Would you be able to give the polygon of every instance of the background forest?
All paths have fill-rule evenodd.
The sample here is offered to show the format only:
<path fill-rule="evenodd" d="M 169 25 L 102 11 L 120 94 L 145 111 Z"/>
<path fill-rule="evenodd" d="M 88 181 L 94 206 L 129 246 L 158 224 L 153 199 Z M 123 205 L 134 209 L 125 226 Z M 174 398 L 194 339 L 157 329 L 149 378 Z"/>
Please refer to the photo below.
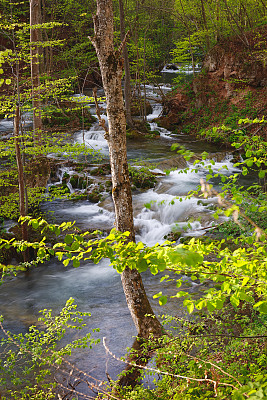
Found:
<path fill-rule="evenodd" d="M 132 399 L 267 399 L 266 350 L 267 298 L 266 280 L 267 272 L 266 145 L 267 27 L 267 3 L 263 0 L 129 0 L 65 1 L 31 0 L 27 2 L 0 0 L 0 265 L 2 276 L 0 290 L 1 312 L 5 318 L 1 320 L 0 399 L 88 399 L 93 398 Z M 127 141 L 128 163 L 115 173 L 124 146 L 113 162 L 111 114 L 120 116 L 120 85 L 109 98 L 106 82 L 112 82 L 112 73 L 122 78 L 125 112 L 118 141 Z M 133 321 L 119 309 L 124 324 L 118 328 L 112 313 L 118 304 L 111 287 L 118 284 L 111 270 L 121 275 L 123 288 Z M 102 44 L 108 43 L 109 33 L 99 36 L 105 10 L 110 24 L 112 40 L 107 76 L 100 52 Z M 42 299 L 31 300 L 32 288 L 39 278 L 47 298 L 59 295 L 53 312 Z M 104 289 L 107 299 L 99 295 L 97 284 L 84 289 L 87 269 L 97 281 L 102 273 L 111 284 Z M 127 213 L 122 217 L 117 210 L 118 187 L 125 184 L 131 189 L 127 202 Z M 95 346 L 103 346 L 107 355 L 95 354 L 102 371 L 91 369 L 88 360 Z M 102 340 L 101 326 L 109 313 L 114 322 L 109 338 Z M 86 302 L 95 296 L 93 306 L 78 305 L 81 291 L 86 291 Z M 125 354 L 133 335 L 137 335 L 133 345 L 121 360 L 108 344 Z M 107 357 L 120 363 L 109 372 Z M 78 270 L 71 283 L 64 286 L 74 267 Z M 43 306 L 42 317 L 38 319 L 36 308 L 39 303 Z M 47 275 L 58 281 L 56 287 L 47 283 Z M 67 298 L 75 287 L 78 300 Z M 24 318 L 20 302 L 30 309 Z M 108 311 L 99 308 L 99 297 Z M 109 107 L 113 100 L 118 107 Z"/>

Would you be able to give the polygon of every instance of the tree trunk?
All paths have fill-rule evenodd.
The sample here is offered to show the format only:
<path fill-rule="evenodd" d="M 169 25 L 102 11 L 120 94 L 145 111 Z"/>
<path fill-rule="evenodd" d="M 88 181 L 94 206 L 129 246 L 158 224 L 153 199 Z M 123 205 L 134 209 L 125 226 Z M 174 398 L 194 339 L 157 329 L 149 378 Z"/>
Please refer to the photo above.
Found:
<path fill-rule="evenodd" d="M 16 158 L 18 174 L 19 194 L 19 206 L 20 216 L 24 217 L 26 214 L 25 195 L 24 176 L 23 167 L 20 150 L 19 141 L 19 133 L 20 111 L 17 105 L 14 120 L 14 138 Z M 28 239 L 28 234 L 27 223 L 22 223 L 22 239 L 27 242 Z M 23 256 L 24 262 L 29 261 L 29 256 L 28 249 L 23 252 Z"/>
<path fill-rule="evenodd" d="M 124 81 L 124 97 L 125 103 L 126 121 L 127 125 L 133 128 L 134 126 L 131 113 L 131 95 L 130 72 L 130 67 L 129 62 L 128 51 L 126 43 L 123 47 L 124 69 L 125 74 Z M 122 43 L 125 39 L 126 32 L 125 27 L 125 16 L 124 9 L 123 0 L 119 0 L 120 18 L 120 33 L 121 41 Z"/>
<path fill-rule="evenodd" d="M 111 170 L 113 187 L 112 193 L 115 209 L 115 228 L 121 232 L 130 231 L 130 240 L 134 240 L 134 231 L 132 201 L 127 160 L 126 137 L 126 121 L 125 117 L 121 83 L 123 65 L 123 61 L 119 52 L 114 50 L 113 35 L 113 17 L 112 0 L 97 0 L 97 12 L 94 19 L 95 36 L 91 40 L 96 50 L 97 56 L 99 61 L 103 84 L 106 96 L 109 131 L 106 137 L 109 147 Z M 162 331 L 161 325 L 155 317 L 146 295 L 140 274 L 135 270 L 131 270 L 127 267 L 121 277 L 127 303 L 137 330 L 140 337 L 148 338 L 150 333 L 158 337 L 161 335 Z"/>
<path fill-rule="evenodd" d="M 204 1 L 202 0 L 201 1 L 201 10 L 203 22 L 204 28 L 206 32 L 205 33 L 206 39 L 207 51 L 209 51 L 210 47 L 210 42 L 208 28 L 206 14 Z"/>
<path fill-rule="evenodd" d="M 191 30 L 188 23 L 187 24 L 186 17 L 187 19 L 186 15 L 182 1 L 183 0 L 180 0 L 180 4 L 182 9 L 183 14 L 183 18 L 182 19 L 185 26 L 187 30 L 189 43 L 190 52 L 192 63 L 193 76 L 195 77 L 195 67 L 194 54 L 191 41 Z"/>
<path fill-rule="evenodd" d="M 40 82 L 39 77 L 40 73 L 39 68 L 39 45 L 38 47 L 39 38 L 38 29 L 31 27 L 40 23 L 39 16 L 40 18 L 40 0 L 30 0 L 30 45 L 31 67 L 32 91 L 33 122 L 33 130 L 34 138 L 36 142 L 41 143 L 41 128 L 42 130 L 41 113 L 40 90 L 39 91 Z"/>

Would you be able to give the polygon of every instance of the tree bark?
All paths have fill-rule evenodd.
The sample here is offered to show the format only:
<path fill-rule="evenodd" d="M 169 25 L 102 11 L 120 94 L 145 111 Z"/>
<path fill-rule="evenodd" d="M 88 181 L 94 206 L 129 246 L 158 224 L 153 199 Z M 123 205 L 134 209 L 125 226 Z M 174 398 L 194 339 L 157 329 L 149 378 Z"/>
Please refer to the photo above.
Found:
<path fill-rule="evenodd" d="M 123 65 L 123 61 L 119 51 L 114 51 L 113 32 L 113 17 L 112 0 L 97 0 L 97 11 L 94 17 L 94 24 L 95 34 L 94 38 L 90 38 L 95 48 L 99 62 L 107 104 L 107 112 L 109 129 L 106 138 L 108 142 L 113 186 L 112 193 L 115 209 L 115 228 L 121 232 L 130 231 L 130 240 L 135 240 L 134 231 L 132 201 L 127 159 L 126 138 L 126 123 L 121 83 Z M 161 325 L 155 316 L 146 295 L 141 276 L 136 270 L 131 270 L 127 267 L 121 277 L 128 307 L 130 311 L 139 336 L 143 338 L 148 338 L 151 333 L 158 338 L 163 331 Z"/>
<path fill-rule="evenodd" d="M 205 5 L 203 0 L 201 0 L 201 11 L 202 15 L 203 23 L 206 33 L 206 39 L 207 51 L 209 51 L 210 47 L 210 42 L 208 28 L 207 20 L 206 16 Z"/>
<path fill-rule="evenodd" d="M 24 178 L 23 166 L 20 149 L 19 142 L 19 133 L 20 111 L 17 105 L 14 120 L 14 138 L 16 158 L 18 174 L 19 194 L 19 208 L 20 216 L 24 217 L 26 214 L 25 193 Z M 28 239 L 28 234 L 27 223 L 22 223 L 22 239 L 27 242 Z M 29 254 L 28 249 L 23 252 L 23 256 L 24 262 L 29 261 Z"/>
<path fill-rule="evenodd" d="M 40 23 L 40 0 L 30 0 L 30 45 L 31 67 L 32 91 L 33 122 L 33 130 L 35 141 L 40 144 L 41 142 L 41 129 L 42 131 L 41 112 L 40 91 L 39 89 L 40 85 L 40 81 L 39 60 L 39 45 L 38 47 L 39 38 L 38 29 L 34 28 L 34 26 Z"/>

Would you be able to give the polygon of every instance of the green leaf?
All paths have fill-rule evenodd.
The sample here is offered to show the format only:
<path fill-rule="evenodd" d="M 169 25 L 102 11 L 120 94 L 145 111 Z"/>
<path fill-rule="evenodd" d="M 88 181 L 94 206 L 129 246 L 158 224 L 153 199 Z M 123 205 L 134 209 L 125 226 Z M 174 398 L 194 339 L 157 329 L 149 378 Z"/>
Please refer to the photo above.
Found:
<path fill-rule="evenodd" d="M 147 261 L 143 258 L 141 258 L 138 262 L 136 267 L 137 267 L 138 272 L 144 272 L 148 269 L 148 265 Z"/>
<path fill-rule="evenodd" d="M 151 265 L 150 268 L 150 272 L 154 275 L 156 275 L 158 273 L 158 269 L 153 265 Z"/>
<path fill-rule="evenodd" d="M 243 300 L 249 302 L 251 301 L 251 297 L 244 292 L 242 292 L 244 291 L 240 292 L 239 296 L 241 300 Z"/>
<path fill-rule="evenodd" d="M 171 263 L 176 264 L 183 263 L 189 266 L 195 266 L 198 264 L 203 262 L 203 258 L 200 254 L 186 250 L 182 248 L 177 248 L 173 250 L 168 252 L 167 254 L 171 262 Z"/>
<path fill-rule="evenodd" d="M 70 260 L 69 259 L 65 259 L 63 262 L 63 264 L 64 266 L 68 266 Z"/>
<path fill-rule="evenodd" d="M 214 303 L 210 301 L 208 302 L 207 303 L 207 308 L 209 312 L 213 312 L 215 309 Z"/>
<path fill-rule="evenodd" d="M 206 307 L 207 303 L 207 301 L 205 300 L 202 300 L 198 301 L 195 305 L 195 307 L 199 310 L 200 310 L 205 307 Z"/>
<path fill-rule="evenodd" d="M 5 83 L 7 84 L 5 85 L 10 85 L 11 83 L 11 79 L 6 79 Z"/>
<path fill-rule="evenodd" d="M 37 220 L 33 220 L 32 222 L 32 226 L 34 229 L 38 229 L 39 227 L 39 222 Z"/>
<path fill-rule="evenodd" d="M 149 259 L 151 263 L 151 265 L 155 266 L 159 271 L 163 272 L 166 268 L 166 263 L 164 259 L 163 258 L 151 257 L 153 258 L 149 258 Z"/>
<path fill-rule="evenodd" d="M 267 314 L 267 301 L 261 301 L 257 302 L 254 306 L 254 308 L 255 308 L 260 312 L 264 314 Z"/>
<path fill-rule="evenodd" d="M 41 259 L 45 257 L 46 253 L 46 251 L 42 248 L 40 248 L 37 253 L 37 256 L 41 258 Z"/>
<path fill-rule="evenodd" d="M 259 178 L 262 179 L 265 177 L 266 171 L 267 170 L 260 170 L 258 174 Z"/>
<path fill-rule="evenodd" d="M 242 282 L 242 286 L 245 286 L 248 282 L 250 279 L 250 277 L 244 277 L 243 281 Z"/>
<path fill-rule="evenodd" d="M 191 303 L 187 305 L 187 309 L 189 314 L 191 314 L 193 312 L 194 308 L 194 304 L 192 303 Z"/>
<path fill-rule="evenodd" d="M 154 299 L 158 298 L 162 296 L 162 292 L 160 292 L 154 295 L 153 296 Z"/>
<path fill-rule="evenodd" d="M 79 242 L 75 241 L 74 241 L 71 246 L 71 250 L 73 251 L 77 251 L 78 250 L 80 246 Z"/>
<path fill-rule="evenodd" d="M 80 261 L 79 260 L 75 258 L 74 260 L 73 258 L 73 267 L 76 268 L 80 266 Z"/>
<path fill-rule="evenodd" d="M 247 166 L 250 167 L 253 165 L 253 159 L 247 159 L 246 162 Z"/>
<path fill-rule="evenodd" d="M 162 306 L 166 304 L 167 302 L 167 296 L 161 296 L 159 299 L 159 304 Z"/>
<path fill-rule="evenodd" d="M 180 145 L 178 143 L 174 143 L 173 145 L 172 143 L 171 150 L 172 151 L 174 151 L 178 148 L 180 148 Z"/>
<path fill-rule="evenodd" d="M 230 298 L 231 303 L 236 307 L 238 307 L 238 306 L 240 302 L 240 300 L 237 296 L 235 292 Z"/>
<path fill-rule="evenodd" d="M 67 234 L 64 239 L 64 242 L 67 244 L 71 244 L 73 241 L 73 236 L 69 234 Z"/>

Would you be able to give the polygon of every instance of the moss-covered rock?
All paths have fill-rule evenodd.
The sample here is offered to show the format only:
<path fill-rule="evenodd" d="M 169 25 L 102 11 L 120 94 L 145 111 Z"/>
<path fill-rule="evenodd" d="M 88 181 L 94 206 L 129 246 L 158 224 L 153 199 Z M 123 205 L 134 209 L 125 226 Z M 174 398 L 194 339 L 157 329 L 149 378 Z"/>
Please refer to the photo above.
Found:
<path fill-rule="evenodd" d="M 50 186 L 48 190 L 50 195 L 57 197 L 61 197 L 63 195 L 69 194 L 70 192 L 70 190 L 66 183 L 61 183 L 63 184 L 58 184 Z"/>
<path fill-rule="evenodd" d="M 73 188 L 76 189 L 84 189 L 86 188 L 89 183 L 90 185 L 91 180 L 87 179 L 88 178 L 84 176 L 80 176 L 76 174 L 71 176 L 69 181 Z"/>
<path fill-rule="evenodd" d="M 110 174 L 111 172 L 110 164 L 106 163 L 108 164 L 102 164 L 99 166 L 93 168 L 90 172 L 91 175 L 96 176 L 102 176 Z"/>
<path fill-rule="evenodd" d="M 90 201 L 94 203 L 97 203 L 102 200 L 102 194 L 96 189 L 92 190 L 88 195 L 89 202 Z"/>
<path fill-rule="evenodd" d="M 146 167 L 136 168 L 129 166 L 129 172 L 130 178 L 132 185 L 136 188 L 148 189 L 154 187 L 156 183 L 156 178 L 154 174 Z"/>

